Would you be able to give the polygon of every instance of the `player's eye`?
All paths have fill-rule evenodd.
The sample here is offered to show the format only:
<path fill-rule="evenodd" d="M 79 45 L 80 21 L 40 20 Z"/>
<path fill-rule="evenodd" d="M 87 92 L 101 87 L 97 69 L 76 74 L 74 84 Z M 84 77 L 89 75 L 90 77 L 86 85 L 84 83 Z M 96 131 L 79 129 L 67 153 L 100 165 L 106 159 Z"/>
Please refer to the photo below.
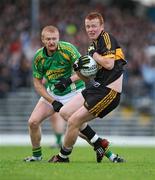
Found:
<path fill-rule="evenodd" d="M 57 38 L 53 37 L 55 38 L 52 38 L 53 41 L 57 40 Z"/>
<path fill-rule="evenodd" d="M 49 41 L 51 40 L 51 38 L 47 38 L 44 40 Z"/>

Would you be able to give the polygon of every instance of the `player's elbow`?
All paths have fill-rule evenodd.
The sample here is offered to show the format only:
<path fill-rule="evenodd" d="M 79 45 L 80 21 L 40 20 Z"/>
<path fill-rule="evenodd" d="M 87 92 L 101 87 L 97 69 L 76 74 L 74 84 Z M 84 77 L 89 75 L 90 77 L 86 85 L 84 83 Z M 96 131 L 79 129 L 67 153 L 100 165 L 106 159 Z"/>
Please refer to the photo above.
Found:
<path fill-rule="evenodd" d="M 35 78 L 34 77 L 33 82 L 35 89 L 39 89 L 42 85 L 43 86 L 40 79 Z"/>

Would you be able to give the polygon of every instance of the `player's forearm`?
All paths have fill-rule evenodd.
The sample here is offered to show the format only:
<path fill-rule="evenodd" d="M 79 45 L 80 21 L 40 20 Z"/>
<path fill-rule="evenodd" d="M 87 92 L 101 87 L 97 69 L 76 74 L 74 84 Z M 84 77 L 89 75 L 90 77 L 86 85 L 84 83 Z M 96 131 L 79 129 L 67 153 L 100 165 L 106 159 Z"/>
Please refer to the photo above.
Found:
<path fill-rule="evenodd" d="M 80 79 L 80 77 L 76 74 L 74 74 L 70 77 L 72 82 L 74 82 Z"/>
<path fill-rule="evenodd" d="M 54 97 L 53 99 L 52 96 L 51 97 L 42 83 L 42 81 L 38 79 L 34 78 L 33 82 L 34 84 L 35 89 L 39 95 L 43 97 L 50 103 L 51 103 L 54 101 Z"/>
<path fill-rule="evenodd" d="M 93 57 L 96 61 L 96 62 L 108 70 L 111 70 L 114 66 L 114 58 L 106 58 L 95 52 L 93 55 Z"/>
<path fill-rule="evenodd" d="M 84 82 L 88 82 L 90 79 L 84 76 L 78 71 L 76 72 L 78 77 L 80 77 L 78 78 L 84 81 Z"/>

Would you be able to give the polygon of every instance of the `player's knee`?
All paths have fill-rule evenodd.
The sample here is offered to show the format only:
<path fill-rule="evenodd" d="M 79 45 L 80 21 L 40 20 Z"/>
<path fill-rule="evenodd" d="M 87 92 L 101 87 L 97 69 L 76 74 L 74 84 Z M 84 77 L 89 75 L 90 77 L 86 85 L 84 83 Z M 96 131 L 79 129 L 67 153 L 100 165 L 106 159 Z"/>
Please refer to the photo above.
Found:
<path fill-rule="evenodd" d="M 39 127 L 40 123 L 35 119 L 29 119 L 28 124 L 31 129 L 35 129 Z"/>
<path fill-rule="evenodd" d="M 65 111 L 67 110 L 62 107 L 59 112 L 61 116 L 62 116 L 65 121 L 69 121 L 68 120 L 70 117 L 70 113 L 67 111 Z"/>
<path fill-rule="evenodd" d="M 69 118 L 67 123 L 69 127 L 76 128 L 80 128 L 81 125 L 80 124 L 78 120 L 79 119 L 74 116 L 70 117 L 72 118 Z"/>
<path fill-rule="evenodd" d="M 68 119 L 68 120 L 67 124 L 69 129 L 72 129 L 76 127 L 76 125 L 74 121 L 71 120 L 73 119 Z"/>

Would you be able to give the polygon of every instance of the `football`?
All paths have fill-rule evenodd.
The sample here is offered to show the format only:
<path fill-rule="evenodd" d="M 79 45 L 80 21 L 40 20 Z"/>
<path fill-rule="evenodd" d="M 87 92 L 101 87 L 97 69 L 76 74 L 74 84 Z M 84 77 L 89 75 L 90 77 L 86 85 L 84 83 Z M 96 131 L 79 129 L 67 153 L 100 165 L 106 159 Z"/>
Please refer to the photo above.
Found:
<path fill-rule="evenodd" d="M 84 65 L 84 67 L 88 67 L 89 68 L 84 68 L 80 70 L 80 72 L 83 76 L 88 77 L 93 76 L 97 73 L 98 69 L 98 65 L 94 59 L 90 56 L 88 55 L 89 60 L 90 58 L 90 62 Z"/>

